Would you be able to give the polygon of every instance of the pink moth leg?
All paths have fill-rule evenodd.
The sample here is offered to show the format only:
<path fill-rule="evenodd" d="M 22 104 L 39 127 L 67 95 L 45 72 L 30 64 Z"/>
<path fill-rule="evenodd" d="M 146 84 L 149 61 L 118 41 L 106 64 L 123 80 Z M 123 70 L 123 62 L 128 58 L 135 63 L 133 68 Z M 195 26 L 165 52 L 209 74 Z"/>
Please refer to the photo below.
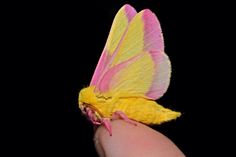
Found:
<path fill-rule="evenodd" d="M 91 122 L 96 125 L 100 125 L 102 123 L 100 122 L 99 122 L 96 120 L 94 112 L 90 109 L 88 108 L 86 108 L 86 112 Z"/>
<path fill-rule="evenodd" d="M 116 119 L 117 116 L 127 122 L 133 125 L 137 126 L 137 123 L 134 121 L 128 118 L 124 112 L 120 111 L 117 111 L 113 113 L 112 118 L 112 119 Z"/>
<path fill-rule="evenodd" d="M 112 129 L 110 121 L 110 118 L 102 118 L 102 123 L 105 128 L 106 128 L 110 135 L 111 137 L 112 135 Z"/>

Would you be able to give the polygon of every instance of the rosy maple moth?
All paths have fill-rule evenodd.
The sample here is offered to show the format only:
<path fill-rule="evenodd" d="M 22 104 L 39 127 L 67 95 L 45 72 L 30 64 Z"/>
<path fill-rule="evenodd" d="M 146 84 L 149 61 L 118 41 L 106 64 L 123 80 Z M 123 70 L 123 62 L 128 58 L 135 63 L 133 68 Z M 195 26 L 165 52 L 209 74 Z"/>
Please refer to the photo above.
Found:
<path fill-rule="evenodd" d="M 143 10 L 138 13 L 136 11 L 132 6 L 125 4 L 118 12 L 115 17 L 106 43 L 92 78 L 89 86 L 81 90 L 79 94 L 79 107 L 82 111 L 91 121 L 94 125 L 104 125 L 111 135 L 112 132 L 110 122 L 115 115 L 128 122 L 133 123 L 136 121 L 150 125 L 160 124 L 170 120 L 175 119 L 181 115 L 181 113 L 173 111 L 162 106 L 155 102 L 155 100 L 161 97 L 166 91 L 169 85 L 171 73 L 171 66 L 170 61 L 164 50 L 164 43 L 160 24 L 155 14 L 148 9 Z"/>

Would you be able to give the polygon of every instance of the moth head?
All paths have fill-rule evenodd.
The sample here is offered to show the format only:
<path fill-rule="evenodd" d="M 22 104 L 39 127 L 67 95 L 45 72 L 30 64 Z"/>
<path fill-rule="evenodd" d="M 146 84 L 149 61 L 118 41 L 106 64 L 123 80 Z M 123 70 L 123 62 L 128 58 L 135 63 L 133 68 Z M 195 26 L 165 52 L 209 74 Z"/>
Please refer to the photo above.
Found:
<path fill-rule="evenodd" d="M 102 115 L 97 108 L 89 104 L 88 104 L 81 102 L 80 102 L 79 106 L 82 112 L 93 124 L 98 125 L 102 124 Z"/>
<path fill-rule="evenodd" d="M 89 105 L 95 104 L 96 100 L 96 97 L 93 91 L 94 91 L 94 87 L 90 86 L 85 88 L 84 88 L 80 91 L 79 96 L 79 100 L 78 98 L 79 104 L 79 108 L 83 111 L 86 105 L 84 104 L 91 104 Z"/>
<path fill-rule="evenodd" d="M 92 114 L 93 114 L 93 119 L 101 119 L 102 115 L 99 111 L 96 106 L 97 100 L 98 100 L 94 92 L 94 88 L 93 86 L 89 86 L 89 87 L 84 88 L 80 91 L 79 96 L 79 107 L 84 114 L 88 116 Z M 91 121 L 91 116 L 89 118 Z"/>

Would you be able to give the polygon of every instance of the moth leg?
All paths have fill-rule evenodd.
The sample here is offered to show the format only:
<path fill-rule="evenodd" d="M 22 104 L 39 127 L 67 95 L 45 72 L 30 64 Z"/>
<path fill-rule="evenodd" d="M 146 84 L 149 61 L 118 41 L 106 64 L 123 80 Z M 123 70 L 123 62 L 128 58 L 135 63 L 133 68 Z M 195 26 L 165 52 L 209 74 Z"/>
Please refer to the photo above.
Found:
<path fill-rule="evenodd" d="M 92 114 L 93 114 L 91 109 L 87 108 L 86 107 L 86 112 L 88 117 L 91 122 L 92 120 Z"/>
<path fill-rule="evenodd" d="M 133 125 L 137 126 L 137 123 L 134 121 L 128 118 L 124 112 L 120 111 L 117 111 L 113 113 L 112 118 L 112 119 L 116 119 L 117 116 L 127 122 Z"/>
<path fill-rule="evenodd" d="M 106 128 L 110 135 L 111 137 L 112 135 L 112 129 L 110 121 L 110 118 L 102 118 L 102 123 L 105 128 Z"/>
<path fill-rule="evenodd" d="M 101 123 L 97 121 L 94 113 L 91 109 L 87 108 L 86 107 L 86 112 L 90 121 L 94 124 L 96 125 L 100 125 Z"/>

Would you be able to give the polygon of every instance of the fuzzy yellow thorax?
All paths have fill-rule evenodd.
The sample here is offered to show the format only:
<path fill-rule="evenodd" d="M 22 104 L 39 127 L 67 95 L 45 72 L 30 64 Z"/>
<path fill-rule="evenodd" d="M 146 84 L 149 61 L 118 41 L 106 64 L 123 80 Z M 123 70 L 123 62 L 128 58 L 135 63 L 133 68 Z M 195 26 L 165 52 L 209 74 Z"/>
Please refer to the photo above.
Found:
<path fill-rule="evenodd" d="M 112 108 L 113 108 L 116 101 L 114 100 L 117 100 L 113 97 L 109 96 L 111 94 L 105 93 L 101 94 L 93 92 L 95 91 L 95 87 L 94 86 L 90 86 L 85 88 L 84 88 L 80 91 L 79 98 L 79 108 L 83 111 L 85 107 L 89 107 L 95 111 L 101 117 L 110 117 L 110 116 L 112 112 Z"/>

